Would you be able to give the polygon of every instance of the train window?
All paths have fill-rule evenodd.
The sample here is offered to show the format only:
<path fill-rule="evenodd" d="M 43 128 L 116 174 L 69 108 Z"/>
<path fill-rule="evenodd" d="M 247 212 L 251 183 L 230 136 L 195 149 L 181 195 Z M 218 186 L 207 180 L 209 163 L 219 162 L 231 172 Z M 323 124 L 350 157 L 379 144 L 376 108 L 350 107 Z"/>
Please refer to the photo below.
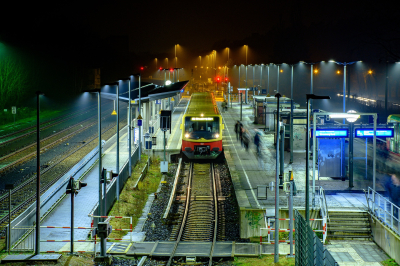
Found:
<path fill-rule="evenodd" d="M 185 132 L 189 134 L 189 139 L 213 139 L 217 138 L 215 134 L 219 134 L 219 117 L 206 118 L 186 117 L 185 120 Z"/>

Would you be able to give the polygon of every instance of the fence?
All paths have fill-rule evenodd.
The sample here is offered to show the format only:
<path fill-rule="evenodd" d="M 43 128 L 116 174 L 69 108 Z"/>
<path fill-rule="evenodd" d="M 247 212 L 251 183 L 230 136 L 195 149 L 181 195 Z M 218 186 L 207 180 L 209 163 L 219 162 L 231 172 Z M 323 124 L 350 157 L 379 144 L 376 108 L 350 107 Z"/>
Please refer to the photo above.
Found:
<path fill-rule="evenodd" d="M 400 208 L 394 204 L 389 200 L 368 186 L 367 198 L 367 202 L 369 213 L 373 215 L 382 222 L 389 227 L 396 233 L 400 236 Z"/>
<path fill-rule="evenodd" d="M 302 215 L 296 209 L 295 211 L 295 265 L 301 266 L 326 265 L 328 266 L 333 265 L 338 265 L 329 252 L 315 234 L 312 229 Z"/>

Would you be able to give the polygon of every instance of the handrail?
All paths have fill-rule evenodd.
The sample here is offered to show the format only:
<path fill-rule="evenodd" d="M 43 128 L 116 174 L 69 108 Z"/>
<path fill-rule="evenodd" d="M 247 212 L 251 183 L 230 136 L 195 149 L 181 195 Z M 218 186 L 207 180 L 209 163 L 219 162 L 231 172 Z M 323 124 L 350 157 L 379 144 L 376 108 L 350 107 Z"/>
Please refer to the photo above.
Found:
<path fill-rule="evenodd" d="M 372 188 L 368 187 L 367 204 L 369 213 L 374 216 L 391 229 L 397 234 L 400 235 L 400 216 L 399 218 L 400 207 L 396 205 L 382 195 L 377 192 Z M 369 201 L 371 201 L 371 206 L 369 202 Z"/>
<path fill-rule="evenodd" d="M 323 212 L 323 216 L 326 216 L 327 219 L 330 220 L 329 217 L 328 209 L 325 193 L 325 192 L 321 185 L 320 188 L 320 195 L 321 201 L 320 199 L 321 211 Z"/>

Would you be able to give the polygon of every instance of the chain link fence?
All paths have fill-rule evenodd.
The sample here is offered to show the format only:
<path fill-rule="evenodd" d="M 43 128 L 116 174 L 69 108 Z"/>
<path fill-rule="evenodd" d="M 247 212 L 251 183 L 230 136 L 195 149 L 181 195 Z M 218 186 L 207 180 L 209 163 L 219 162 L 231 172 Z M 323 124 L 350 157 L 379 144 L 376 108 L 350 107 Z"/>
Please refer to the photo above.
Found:
<path fill-rule="evenodd" d="M 296 208 L 295 213 L 295 266 L 312 266 L 316 265 L 318 266 L 323 265 L 330 266 L 334 266 L 338 265 L 338 264 L 313 231 L 302 215 L 301 215 Z"/>

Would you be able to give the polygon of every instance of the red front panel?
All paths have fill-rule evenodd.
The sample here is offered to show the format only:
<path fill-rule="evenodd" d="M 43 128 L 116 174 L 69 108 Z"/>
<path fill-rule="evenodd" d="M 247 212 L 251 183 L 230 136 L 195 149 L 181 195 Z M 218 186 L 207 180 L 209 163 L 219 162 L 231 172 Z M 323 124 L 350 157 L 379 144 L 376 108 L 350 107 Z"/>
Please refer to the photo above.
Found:
<path fill-rule="evenodd" d="M 213 142 L 193 142 L 182 140 L 182 151 L 185 151 L 185 148 L 190 147 L 192 151 L 194 150 L 194 146 L 201 145 L 208 145 L 210 146 L 210 150 L 214 150 L 212 149 L 216 147 L 219 148 L 220 153 L 222 150 L 222 140 Z"/>

